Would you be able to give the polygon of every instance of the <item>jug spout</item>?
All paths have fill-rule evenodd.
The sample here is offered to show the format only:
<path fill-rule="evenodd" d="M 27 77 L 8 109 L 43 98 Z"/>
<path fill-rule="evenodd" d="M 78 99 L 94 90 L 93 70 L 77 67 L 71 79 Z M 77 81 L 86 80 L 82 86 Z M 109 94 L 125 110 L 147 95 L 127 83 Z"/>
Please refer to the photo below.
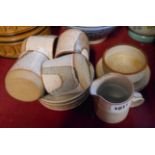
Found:
<path fill-rule="evenodd" d="M 111 79 L 113 79 L 116 75 L 119 76 L 121 75 L 119 74 L 113 73 L 109 73 L 107 74 L 103 76 L 102 76 L 94 81 L 93 82 L 90 88 L 90 94 L 96 96 L 100 97 L 100 95 L 98 93 L 98 89 L 101 87 L 102 83 L 103 83 L 108 80 Z"/>
<path fill-rule="evenodd" d="M 98 96 L 97 91 L 99 87 L 102 82 L 102 79 L 100 78 L 94 81 L 93 82 L 90 88 L 90 94 L 94 96 Z"/>

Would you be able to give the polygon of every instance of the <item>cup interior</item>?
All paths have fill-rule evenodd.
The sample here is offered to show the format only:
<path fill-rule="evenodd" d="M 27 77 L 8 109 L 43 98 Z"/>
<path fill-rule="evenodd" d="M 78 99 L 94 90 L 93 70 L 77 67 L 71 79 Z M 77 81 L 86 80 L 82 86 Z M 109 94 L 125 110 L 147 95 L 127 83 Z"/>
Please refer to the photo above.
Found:
<path fill-rule="evenodd" d="M 111 103 L 121 103 L 126 101 L 131 97 L 133 90 L 133 89 L 132 85 L 128 79 L 121 77 L 123 78 L 119 77 L 112 77 L 106 80 L 101 83 L 97 90 L 97 94 L 106 100 Z"/>
<path fill-rule="evenodd" d="M 147 64 L 147 61 L 145 56 L 140 49 L 137 48 L 133 46 L 127 45 L 117 45 L 107 50 L 103 58 L 103 63 L 111 70 L 115 72 L 121 73 L 124 74 L 133 74 L 139 72 L 143 70 Z"/>

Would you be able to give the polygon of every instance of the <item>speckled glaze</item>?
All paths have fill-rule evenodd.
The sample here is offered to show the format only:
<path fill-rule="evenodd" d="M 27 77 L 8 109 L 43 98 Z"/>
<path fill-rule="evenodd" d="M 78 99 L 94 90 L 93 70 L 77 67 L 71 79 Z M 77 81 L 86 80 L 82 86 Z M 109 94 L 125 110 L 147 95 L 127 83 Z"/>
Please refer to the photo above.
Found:
<path fill-rule="evenodd" d="M 50 59 L 52 60 L 54 57 L 54 51 L 55 43 L 57 36 L 55 35 L 34 35 L 36 36 L 31 36 L 27 38 L 27 39 L 23 41 L 21 51 L 21 53 L 19 57 L 21 57 L 25 54 L 30 51 L 35 50 L 39 52 L 40 52 L 45 55 Z"/>
<path fill-rule="evenodd" d="M 82 93 L 77 93 L 68 95 L 58 96 L 60 95 L 55 96 L 48 94 L 47 94 L 41 98 L 40 98 L 39 102 L 46 108 L 51 109 L 49 110 L 63 111 L 70 110 L 75 108 L 79 106 L 86 100 L 89 95 L 89 88 L 87 88 L 87 89 L 81 92 Z M 94 69 L 91 63 L 89 63 L 90 69 L 90 73 L 91 81 L 93 81 L 94 77 Z"/>
<path fill-rule="evenodd" d="M 110 73 L 105 75 L 100 78 L 95 80 L 92 84 L 90 90 L 90 94 L 93 96 L 94 100 L 94 104 L 95 112 L 99 119 L 100 119 L 105 122 L 110 123 L 118 123 L 122 121 L 127 117 L 130 107 L 136 107 L 141 105 L 144 101 L 144 99 L 140 93 L 136 92 L 134 92 L 134 88 L 132 83 L 124 76 L 120 74 L 114 73 Z M 128 98 L 119 103 L 118 102 L 114 103 L 108 100 L 102 96 L 101 95 L 98 91 L 100 90 L 98 89 L 103 89 L 104 87 L 104 85 L 103 84 L 107 82 L 110 82 L 118 85 L 125 88 L 127 90 L 128 94 Z"/>
<path fill-rule="evenodd" d="M 145 70 L 148 64 L 147 59 L 142 50 L 134 46 L 126 44 L 119 44 L 114 46 L 113 46 L 107 49 L 104 53 L 102 57 L 103 69 L 105 72 L 106 73 L 112 72 L 119 73 L 124 75 L 134 83 L 137 82 L 144 77 L 145 73 Z M 118 69 L 112 67 L 110 63 L 108 63 L 106 58 L 109 54 L 109 57 L 113 57 L 110 55 L 115 55 L 119 56 L 120 55 L 122 59 L 121 60 L 119 59 L 116 61 L 116 59 L 115 59 L 112 61 L 113 63 L 119 61 L 120 62 L 122 61 L 122 65 L 127 64 L 128 66 L 128 63 L 134 65 L 133 69 L 134 68 L 135 69 L 135 63 L 133 63 L 139 61 L 139 66 L 136 70 L 128 72 L 128 68 L 125 68 L 125 69 L 127 72 L 126 73 L 122 72 L 117 68 Z M 131 62 L 126 60 L 130 60 L 129 57 L 133 58 L 131 60 L 132 60 Z M 118 64 L 120 65 L 120 63 Z"/>
<path fill-rule="evenodd" d="M 86 35 L 86 34 L 79 30 L 75 29 L 71 29 L 67 30 L 60 35 L 58 40 L 57 45 L 55 57 L 57 57 L 68 54 L 74 53 L 78 53 L 83 54 L 89 61 L 89 41 L 87 36 Z"/>
<path fill-rule="evenodd" d="M 44 93 L 44 88 L 41 76 L 41 67 L 43 62 L 47 60 L 47 57 L 44 55 L 36 51 L 31 51 L 33 52 L 29 52 L 22 57 L 23 58 L 18 59 L 8 72 L 5 79 L 5 84 L 7 92 L 13 97 L 21 101 L 29 102 L 34 101 L 40 98 Z"/>

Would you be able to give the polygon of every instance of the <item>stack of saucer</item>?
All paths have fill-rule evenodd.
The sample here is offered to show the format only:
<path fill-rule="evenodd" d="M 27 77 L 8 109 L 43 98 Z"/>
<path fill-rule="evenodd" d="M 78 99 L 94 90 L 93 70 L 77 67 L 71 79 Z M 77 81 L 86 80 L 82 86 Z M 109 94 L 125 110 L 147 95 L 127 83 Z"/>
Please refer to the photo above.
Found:
<path fill-rule="evenodd" d="M 75 108 L 82 104 L 87 98 L 89 95 L 89 85 L 88 88 L 80 92 L 71 94 L 61 95 L 49 95 L 51 94 L 46 95 L 39 100 L 42 105 L 47 108 L 51 110 L 61 111 L 74 109 Z M 90 72 L 91 82 L 93 81 L 94 75 L 94 70 L 92 65 L 90 63 Z"/>
<path fill-rule="evenodd" d="M 77 107 L 84 102 L 87 98 L 89 94 L 89 88 L 93 80 L 94 76 L 94 70 L 92 65 L 89 61 L 89 43 L 86 34 L 81 31 L 75 29 L 71 29 L 64 32 L 59 36 L 58 40 L 54 59 L 45 61 L 42 66 L 42 78 L 47 94 L 41 98 L 39 100 L 42 105 L 49 109 L 54 110 L 60 111 L 69 110 Z"/>

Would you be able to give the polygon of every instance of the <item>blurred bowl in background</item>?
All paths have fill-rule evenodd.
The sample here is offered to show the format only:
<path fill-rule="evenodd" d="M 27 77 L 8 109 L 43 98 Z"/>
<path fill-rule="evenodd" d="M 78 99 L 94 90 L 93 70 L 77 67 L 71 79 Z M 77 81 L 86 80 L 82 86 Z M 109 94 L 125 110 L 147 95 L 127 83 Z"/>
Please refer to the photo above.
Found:
<path fill-rule="evenodd" d="M 141 35 L 154 36 L 155 34 L 155 26 L 129 26 L 129 29 L 134 32 Z"/>
<path fill-rule="evenodd" d="M 133 39 L 142 43 L 153 43 L 155 40 L 155 36 L 154 36 L 140 35 L 130 30 L 128 30 L 128 35 Z"/>
<path fill-rule="evenodd" d="M 91 45 L 92 44 L 97 44 L 105 40 L 109 34 L 113 32 L 116 28 L 116 26 L 106 26 L 90 27 L 74 26 L 68 26 L 68 28 L 73 28 L 78 29 L 86 33 L 89 39 Z"/>

